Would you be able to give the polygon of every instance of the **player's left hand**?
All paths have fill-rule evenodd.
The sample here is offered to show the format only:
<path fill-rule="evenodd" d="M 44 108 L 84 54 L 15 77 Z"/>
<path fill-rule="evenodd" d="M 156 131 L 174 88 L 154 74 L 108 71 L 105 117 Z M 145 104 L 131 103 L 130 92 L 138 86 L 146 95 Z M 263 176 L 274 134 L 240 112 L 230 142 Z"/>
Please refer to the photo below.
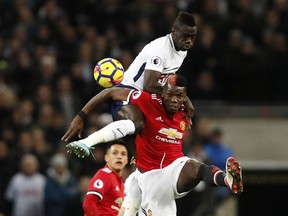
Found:
<path fill-rule="evenodd" d="M 81 138 L 81 135 L 83 130 L 84 124 L 83 119 L 78 116 L 77 114 L 71 123 L 69 128 L 62 138 L 60 139 L 63 141 L 68 141 L 74 136 L 72 135 L 78 134 L 78 138 Z"/>

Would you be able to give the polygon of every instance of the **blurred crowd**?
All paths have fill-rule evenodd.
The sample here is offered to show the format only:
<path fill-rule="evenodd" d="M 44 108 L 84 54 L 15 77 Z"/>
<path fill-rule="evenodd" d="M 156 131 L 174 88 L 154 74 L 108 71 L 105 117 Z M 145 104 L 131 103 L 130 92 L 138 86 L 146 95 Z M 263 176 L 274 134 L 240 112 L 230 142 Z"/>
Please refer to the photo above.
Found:
<path fill-rule="evenodd" d="M 199 33 L 194 47 L 188 54 L 179 72 L 189 79 L 188 95 L 193 100 L 221 100 L 229 103 L 262 104 L 287 104 L 288 68 L 287 36 L 288 32 L 288 1 L 282 0 L 122 0 L 0 0 L 0 185 L 0 212 L 8 216 L 11 211 L 10 201 L 16 201 L 14 185 L 19 171 L 37 173 L 37 184 L 42 191 L 24 190 L 25 197 L 37 194 L 45 200 L 46 211 L 47 215 L 81 215 L 81 204 L 89 179 L 104 163 L 104 146 L 99 144 L 94 151 L 96 162 L 92 157 L 82 160 L 67 154 L 64 143 L 60 141 L 74 116 L 88 100 L 102 89 L 94 82 L 92 72 L 95 64 L 100 60 L 107 57 L 113 57 L 119 60 L 126 69 L 144 45 L 157 37 L 165 35 L 171 31 L 171 25 L 179 10 L 186 10 L 194 13 Z M 205 153 L 203 145 L 211 142 L 210 135 L 213 131 L 207 131 L 207 122 L 195 119 L 192 131 L 188 133 L 184 151 L 191 155 Z M 96 109 L 88 118 L 83 137 L 111 122 L 111 118 L 104 106 Z M 127 167 L 128 175 L 133 167 Z M 54 168 L 60 164 L 63 168 Z M 58 197 L 67 197 L 58 201 Z"/>

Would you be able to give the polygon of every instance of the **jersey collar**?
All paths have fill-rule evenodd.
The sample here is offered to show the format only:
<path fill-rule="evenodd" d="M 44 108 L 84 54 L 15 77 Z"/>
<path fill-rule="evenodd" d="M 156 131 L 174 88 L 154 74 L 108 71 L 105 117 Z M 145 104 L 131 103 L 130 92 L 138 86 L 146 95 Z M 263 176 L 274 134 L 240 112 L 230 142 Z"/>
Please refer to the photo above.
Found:
<path fill-rule="evenodd" d="M 171 47 L 172 48 L 176 51 L 176 49 L 174 45 L 174 43 L 172 38 L 172 34 L 171 32 L 168 36 Z"/>

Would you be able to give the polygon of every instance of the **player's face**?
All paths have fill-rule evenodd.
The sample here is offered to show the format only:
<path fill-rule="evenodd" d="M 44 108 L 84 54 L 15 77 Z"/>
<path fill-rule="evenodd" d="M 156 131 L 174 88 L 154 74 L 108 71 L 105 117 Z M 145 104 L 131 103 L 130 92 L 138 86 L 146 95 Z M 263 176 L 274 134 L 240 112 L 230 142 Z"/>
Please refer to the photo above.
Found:
<path fill-rule="evenodd" d="M 176 113 L 180 108 L 186 99 L 186 88 L 184 87 L 173 86 L 169 84 L 166 85 L 162 93 L 163 102 L 165 107 L 168 112 L 172 113 Z"/>
<path fill-rule="evenodd" d="M 105 156 L 105 160 L 107 163 L 110 169 L 117 173 L 121 173 L 124 168 L 128 162 L 128 153 L 126 147 L 122 145 L 117 144 L 113 144 L 115 145 L 112 145 Z"/>
<path fill-rule="evenodd" d="M 173 40 L 177 50 L 185 51 L 190 49 L 193 47 L 197 32 L 197 27 L 192 27 L 185 25 L 183 26 L 181 26 L 173 28 L 172 31 Z"/>

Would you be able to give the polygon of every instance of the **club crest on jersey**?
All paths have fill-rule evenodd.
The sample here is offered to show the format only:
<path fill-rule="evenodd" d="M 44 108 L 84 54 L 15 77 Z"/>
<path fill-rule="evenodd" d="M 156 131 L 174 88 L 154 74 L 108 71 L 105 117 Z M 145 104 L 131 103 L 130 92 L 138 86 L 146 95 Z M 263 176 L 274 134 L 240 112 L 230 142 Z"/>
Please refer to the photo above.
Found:
<path fill-rule="evenodd" d="M 185 130 L 186 128 L 186 124 L 183 120 L 182 122 L 181 120 L 180 125 L 181 130 Z"/>
<path fill-rule="evenodd" d="M 153 213 L 151 209 L 148 209 L 147 214 L 148 212 L 148 216 L 153 216 Z"/>
<path fill-rule="evenodd" d="M 160 65 L 161 61 L 161 60 L 158 56 L 154 56 L 153 58 L 152 56 L 151 62 L 153 65 L 158 66 Z"/>
<path fill-rule="evenodd" d="M 182 133 L 177 131 L 177 129 L 171 128 L 161 128 L 158 132 L 167 136 L 167 138 L 174 139 L 179 138 L 177 139 L 181 139 L 183 135 Z"/>
<path fill-rule="evenodd" d="M 124 200 L 120 197 L 119 197 L 113 202 L 117 203 L 120 207 L 122 205 L 123 201 Z"/>

